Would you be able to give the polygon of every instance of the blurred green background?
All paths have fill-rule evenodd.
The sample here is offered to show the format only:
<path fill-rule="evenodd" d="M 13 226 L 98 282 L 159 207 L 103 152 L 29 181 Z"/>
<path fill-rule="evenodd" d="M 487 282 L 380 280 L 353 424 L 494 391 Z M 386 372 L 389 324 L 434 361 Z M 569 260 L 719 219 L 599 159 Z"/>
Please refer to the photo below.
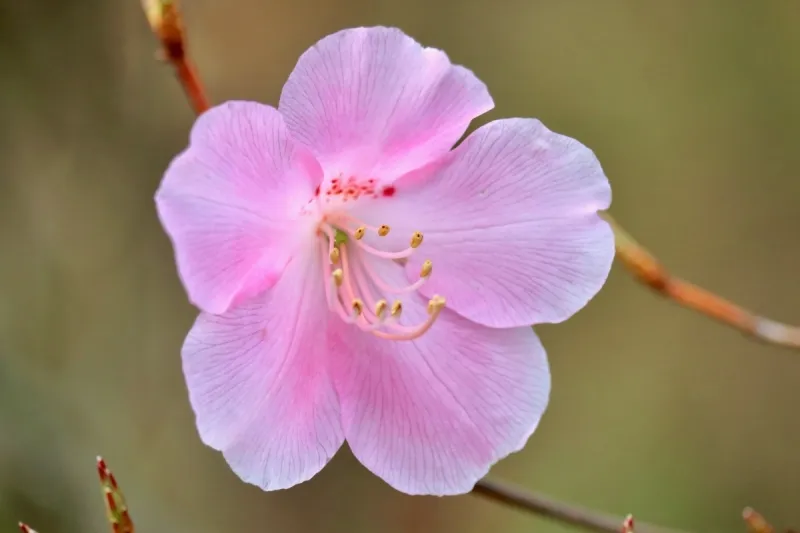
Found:
<path fill-rule="evenodd" d="M 122 482 L 140 532 L 226 532 L 560 532 L 568 529 L 473 498 L 411 498 L 393 491 L 359 465 L 345 448 L 317 478 L 292 490 L 267 494 L 236 479 L 219 454 L 203 446 L 196 434 L 180 368 L 179 347 L 195 315 L 179 285 L 169 245 L 157 222 L 152 197 L 167 163 L 184 146 L 194 117 L 170 69 L 154 60 L 156 45 L 136 0 L 0 1 L 0 514 L 0 531 L 12 531 L 21 518 L 43 533 L 106 532 L 93 460 L 101 452 Z M 536 116 L 554 130 L 578 138 L 597 152 L 613 184 L 615 216 L 675 272 L 777 319 L 800 323 L 800 178 L 800 0 L 291 0 L 184 0 L 184 10 L 194 56 L 214 101 L 236 98 L 276 103 L 282 84 L 300 54 L 320 37 L 349 25 L 395 25 L 474 70 L 490 87 L 498 108 L 479 122 L 506 116 Z M 574 502 L 702 533 L 743 531 L 740 509 L 751 504 L 779 524 L 800 525 L 800 354 L 761 344 L 650 294 L 617 265 L 605 290 L 582 312 L 563 325 L 539 328 L 551 357 L 554 385 L 550 410 L 526 449 L 496 466 L 490 474 Z"/>

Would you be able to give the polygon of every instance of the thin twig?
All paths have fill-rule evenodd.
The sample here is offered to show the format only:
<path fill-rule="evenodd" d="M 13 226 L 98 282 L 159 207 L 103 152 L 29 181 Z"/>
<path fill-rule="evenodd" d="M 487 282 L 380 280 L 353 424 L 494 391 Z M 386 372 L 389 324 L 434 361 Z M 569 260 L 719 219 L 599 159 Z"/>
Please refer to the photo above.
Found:
<path fill-rule="evenodd" d="M 160 59 L 167 61 L 171 63 L 192 107 L 197 114 L 201 114 L 210 107 L 206 94 L 195 67 L 188 53 L 184 26 L 178 5 L 178 0 L 141 0 L 148 22 L 161 43 L 161 49 L 158 54 Z"/>
<path fill-rule="evenodd" d="M 626 530 L 633 530 L 633 520 L 631 516 L 619 517 L 598 512 L 558 501 L 537 493 L 531 492 L 521 488 L 491 480 L 483 479 L 477 483 L 473 490 L 472 494 L 550 519 L 600 533 L 620 533 Z M 636 522 L 635 533 L 683 533 L 679 531 Z"/>
<path fill-rule="evenodd" d="M 604 217 L 611 225 L 615 234 L 617 257 L 639 281 L 663 296 L 683 306 L 717 320 L 761 341 L 793 348 L 800 348 L 800 328 L 777 322 L 757 315 L 707 290 L 672 275 L 663 266 L 649 251 L 638 243 L 608 214 L 604 212 Z"/>

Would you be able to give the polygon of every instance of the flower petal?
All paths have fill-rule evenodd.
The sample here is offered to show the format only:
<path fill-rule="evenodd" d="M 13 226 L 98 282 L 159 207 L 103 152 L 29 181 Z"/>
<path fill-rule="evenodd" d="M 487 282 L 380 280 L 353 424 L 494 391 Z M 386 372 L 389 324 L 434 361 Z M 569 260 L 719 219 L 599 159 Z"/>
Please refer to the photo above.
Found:
<path fill-rule="evenodd" d="M 206 112 L 194 123 L 188 148 L 171 163 L 156 195 L 156 203 L 160 219 L 174 246 L 179 273 L 192 302 L 205 312 L 223 313 L 234 304 L 267 289 L 281 273 L 289 258 L 296 235 L 292 230 L 303 226 L 297 219 L 303 206 L 311 199 L 322 178 L 321 169 L 310 153 L 290 139 L 280 114 L 274 108 L 251 102 L 228 102 Z"/>
<path fill-rule="evenodd" d="M 234 472 L 244 480 L 267 490 L 287 488 L 309 479 L 323 468 L 343 442 L 338 400 L 326 364 L 325 328 L 328 315 L 322 282 L 318 278 L 321 258 L 298 256 L 290 264 L 275 285 L 263 294 L 223 315 L 201 314 L 186 340 L 182 352 L 184 372 L 200 436 L 207 445 L 222 451 Z"/>
<path fill-rule="evenodd" d="M 534 119 L 510 119 L 492 122 L 474 132 L 450 154 L 438 162 L 396 181 L 394 197 L 359 203 L 354 213 L 364 220 L 392 226 L 392 235 L 404 239 L 416 230 L 424 232 L 424 242 L 408 262 L 408 277 L 417 278 L 421 262 L 431 258 L 434 272 L 421 291 L 428 296 L 438 292 L 447 298 L 448 307 L 469 319 L 491 327 L 510 327 L 563 321 L 584 307 L 606 282 L 614 255 L 614 239 L 610 226 L 596 214 L 610 205 L 611 188 L 595 155 L 578 141 L 552 132 Z M 398 247 L 407 246 L 407 240 L 394 245 Z"/>
<path fill-rule="evenodd" d="M 331 347 L 336 356 L 332 362 L 332 370 L 341 404 L 343 425 L 348 444 L 357 458 L 368 468 L 396 489 L 409 494 L 449 495 L 467 493 L 496 461 L 522 448 L 536 428 L 548 402 L 550 379 L 545 351 L 531 328 L 493 329 L 473 323 L 445 308 L 432 327 L 421 337 L 408 341 L 384 340 L 342 323 L 331 323 Z M 403 298 L 405 323 L 422 322 L 427 316 L 425 309 L 426 301 L 416 293 Z M 405 281 L 400 265 L 386 262 L 380 272 L 384 280 L 395 285 Z"/>
<path fill-rule="evenodd" d="M 282 91 L 279 108 L 293 137 L 311 148 L 329 176 L 342 175 L 388 181 L 425 164 L 448 151 L 464 133 L 472 119 L 492 109 L 494 104 L 485 85 L 469 70 L 451 64 L 444 52 L 430 48 L 425 48 L 396 28 L 374 27 L 343 30 L 322 39 L 302 55 Z"/>

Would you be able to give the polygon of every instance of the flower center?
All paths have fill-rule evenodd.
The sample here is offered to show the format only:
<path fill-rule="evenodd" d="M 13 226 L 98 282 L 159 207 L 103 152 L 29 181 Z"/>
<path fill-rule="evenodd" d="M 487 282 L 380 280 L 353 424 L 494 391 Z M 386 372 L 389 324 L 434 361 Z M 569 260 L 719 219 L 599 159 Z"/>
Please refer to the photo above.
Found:
<path fill-rule="evenodd" d="M 405 326 L 398 323 L 402 313 L 402 302 L 398 299 L 390 304 L 386 299 L 373 297 L 375 292 L 395 294 L 413 293 L 425 283 L 432 271 L 432 263 L 429 259 L 423 263 L 418 281 L 406 286 L 396 287 L 383 280 L 367 261 L 359 261 L 353 255 L 354 250 L 372 257 L 387 261 L 400 261 L 409 258 L 423 242 L 423 234 L 417 231 L 411 235 L 408 248 L 398 252 L 383 251 L 369 245 L 362 241 L 367 232 L 375 232 L 380 238 L 389 235 L 390 229 L 386 224 L 374 228 L 347 214 L 337 213 L 325 216 L 318 226 L 319 233 L 327 238 L 320 240 L 320 247 L 323 258 L 323 273 L 325 281 L 328 307 L 345 322 L 381 338 L 391 340 L 413 340 L 427 332 L 436 320 L 445 305 L 445 299 L 437 295 L 429 300 L 426 320 L 414 326 Z"/>

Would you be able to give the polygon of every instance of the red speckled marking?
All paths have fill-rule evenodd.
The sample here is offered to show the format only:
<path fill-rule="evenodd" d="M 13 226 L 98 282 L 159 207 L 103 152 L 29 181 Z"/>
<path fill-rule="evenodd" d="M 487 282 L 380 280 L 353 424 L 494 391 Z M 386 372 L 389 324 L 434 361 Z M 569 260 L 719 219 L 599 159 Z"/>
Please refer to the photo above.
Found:
<path fill-rule="evenodd" d="M 343 201 L 356 200 L 363 196 L 377 198 L 376 181 L 373 177 L 365 180 L 361 180 L 352 175 L 345 180 L 340 176 L 332 179 L 325 192 L 326 198 L 339 197 Z"/>
<path fill-rule="evenodd" d="M 394 186 L 390 185 L 383 188 L 382 192 L 383 196 L 387 197 L 391 197 L 395 194 L 396 190 Z"/>

